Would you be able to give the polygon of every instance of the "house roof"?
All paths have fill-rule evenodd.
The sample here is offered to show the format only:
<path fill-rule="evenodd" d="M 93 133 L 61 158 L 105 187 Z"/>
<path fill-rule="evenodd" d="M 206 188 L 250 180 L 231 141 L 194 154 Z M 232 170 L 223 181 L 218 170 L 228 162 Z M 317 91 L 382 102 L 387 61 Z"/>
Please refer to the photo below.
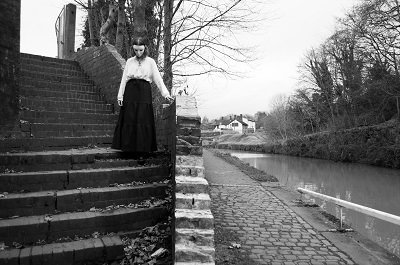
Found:
<path fill-rule="evenodd" d="M 215 125 L 221 125 L 219 124 L 226 125 L 227 125 L 231 123 L 231 120 L 216 120 L 215 123 Z"/>
<path fill-rule="evenodd" d="M 229 123 L 236 122 L 234 121 L 241 123 L 243 125 L 247 126 L 249 125 L 241 120 L 236 119 L 234 120 L 233 120 Z"/>

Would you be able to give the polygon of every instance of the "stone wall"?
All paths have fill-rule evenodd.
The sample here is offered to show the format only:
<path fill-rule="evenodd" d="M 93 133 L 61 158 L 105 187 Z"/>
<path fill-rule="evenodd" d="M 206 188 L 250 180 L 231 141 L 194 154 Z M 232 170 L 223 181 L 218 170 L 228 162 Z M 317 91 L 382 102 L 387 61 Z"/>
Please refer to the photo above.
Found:
<path fill-rule="evenodd" d="M 108 44 L 107 44 L 96 47 L 87 47 L 78 51 L 74 57 L 79 63 L 83 69 L 100 89 L 100 92 L 106 102 L 110 104 L 114 104 L 114 108 L 118 109 L 117 98 L 118 91 L 122 75 L 126 62 L 113 46 Z"/>
<path fill-rule="evenodd" d="M 8 136 L 4 134 L 11 131 L 15 128 L 14 127 L 19 125 L 19 84 L 20 54 L 20 20 L 21 0 L 1 0 L 0 4 L 0 84 L 0 137 Z"/>
<path fill-rule="evenodd" d="M 204 170 L 202 153 L 203 153 L 200 127 L 201 119 L 197 112 L 196 100 L 192 97 L 184 96 L 176 96 L 176 139 L 175 194 L 175 239 L 174 258 L 175 264 L 215 264 L 214 229 L 214 220 L 211 210 L 211 200 L 209 194 L 209 186 L 204 174 Z"/>
<path fill-rule="evenodd" d="M 176 105 L 175 101 L 171 104 L 163 104 L 156 108 L 155 116 L 155 120 L 157 136 L 157 142 L 158 150 L 167 150 L 173 152 L 172 156 L 175 157 L 175 134 L 176 112 Z"/>

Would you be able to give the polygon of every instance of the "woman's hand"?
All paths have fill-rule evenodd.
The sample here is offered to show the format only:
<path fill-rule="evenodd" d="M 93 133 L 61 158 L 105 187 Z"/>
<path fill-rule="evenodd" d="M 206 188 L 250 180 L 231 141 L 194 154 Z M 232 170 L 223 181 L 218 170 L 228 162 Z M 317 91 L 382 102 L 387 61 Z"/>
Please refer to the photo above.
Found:
<path fill-rule="evenodd" d="M 123 105 L 123 100 L 118 100 L 118 106 L 122 107 Z"/>
<path fill-rule="evenodd" d="M 164 98 L 170 103 L 174 100 L 170 95 L 168 95 Z"/>

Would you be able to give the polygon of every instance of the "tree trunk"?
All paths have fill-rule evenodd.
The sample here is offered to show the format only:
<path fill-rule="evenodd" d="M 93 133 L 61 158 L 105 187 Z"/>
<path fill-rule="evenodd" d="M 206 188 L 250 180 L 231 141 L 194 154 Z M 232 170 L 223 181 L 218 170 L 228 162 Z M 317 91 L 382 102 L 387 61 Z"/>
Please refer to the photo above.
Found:
<path fill-rule="evenodd" d="M 171 54 L 172 37 L 171 34 L 171 27 L 173 11 L 173 0 L 164 0 L 164 72 L 163 79 L 166 86 L 169 91 L 170 92 L 171 92 L 173 81 L 172 69 Z"/>
<path fill-rule="evenodd" d="M 122 52 L 124 40 L 124 34 L 126 22 L 125 21 L 125 4 L 126 0 L 118 0 L 118 21 L 117 25 L 116 42 L 115 47 L 118 52 L 118 53 L 122 55 Z"/>
<path fill-rule="evenodd" d="M 103 24 L 100 30 L 100 43 L 103 44 L 109 43 L 109 40 L 108 33 L 111 27 L 115 22 L 115 19 L 117 11 L 114 1 L 109 4 L 109 13 L 107 21 Z"/>
<path fill-rule="evenodd" d="M 91 0 L 88 0 L 88 22 L 89 26 L 90 44 L 91 46 L 95 46 L 96 45 L 95 38 L 96 40 L 95 36 L 94 23 L 94 19 Z"/>
<path fill-rule="evenodd" d="M 133 28 L 134 26 L 133 34 L 133 38 L 142 37 L 146 37 L 147 33 L 146 26 L 145 13 L 146 1 L 144 0 L 132 0 L 133 18 Z"/>

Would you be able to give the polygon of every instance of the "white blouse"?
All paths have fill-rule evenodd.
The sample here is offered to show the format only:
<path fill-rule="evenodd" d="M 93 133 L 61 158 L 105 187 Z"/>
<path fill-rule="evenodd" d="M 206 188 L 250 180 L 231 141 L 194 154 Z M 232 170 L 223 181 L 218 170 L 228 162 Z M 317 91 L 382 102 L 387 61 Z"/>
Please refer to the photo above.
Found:
<path fill-rule="evenodd" d="M 170 95 L 163 81 L 156 64 L 154 60 L 150 57 L 146 57 L 142 60 L 140 64 L 135 57 L 130 57 L 126 62 L 121 81 L 117 98 L 119 100 L 123 100 L 124 93 L 126 84 L 130 79 L 142 79 L 147 81 L 151 83 L 154 82 L 160 91 L 163 97 Z"/>

